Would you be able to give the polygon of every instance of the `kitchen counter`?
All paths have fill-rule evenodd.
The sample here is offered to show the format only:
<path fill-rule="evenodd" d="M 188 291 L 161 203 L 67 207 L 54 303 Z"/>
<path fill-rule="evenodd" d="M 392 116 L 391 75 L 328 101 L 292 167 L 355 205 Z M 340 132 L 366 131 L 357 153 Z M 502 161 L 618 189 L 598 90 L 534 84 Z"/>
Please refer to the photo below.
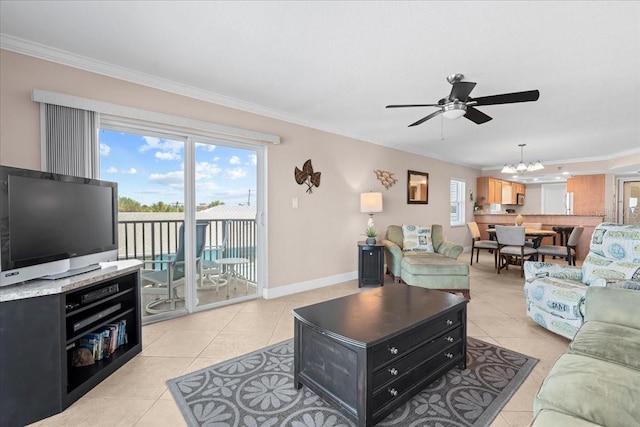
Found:
<path fill-rule="evenodd" d="M 577 259 L 583 260 L 589 251 L 589 244 L 595 227 L 604 221 L 604 216 L 582 215 L 550 214 L 521 214 L 525 223 L 542 223 L 542 229 L 552 230 L 553 227 L 572 226 L 584 226 L 584 231 L 579 241 L 576 249 L 577 255 Z M 489 239 L 487 229 L 489 224 L 506 225 L 514 225 L 517 214 L 497 213 L 499 214 L 474 213 L 474 218 L 481 232 L 482 239 Z M 553 244 L 553 237 L 548 237 L 543 239 L 542 245 L 549 245 Z M 556 238 L 556 244 L 560 245 L 560 240 Z"/>

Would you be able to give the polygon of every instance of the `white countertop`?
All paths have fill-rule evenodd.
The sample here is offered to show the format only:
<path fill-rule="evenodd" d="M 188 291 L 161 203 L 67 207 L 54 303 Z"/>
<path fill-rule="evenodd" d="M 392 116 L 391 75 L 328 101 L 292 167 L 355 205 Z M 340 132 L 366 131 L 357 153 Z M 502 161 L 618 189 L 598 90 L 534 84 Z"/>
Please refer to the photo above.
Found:
<path fill-rule="evenodd" d="M 90 285 L 96 282 L 121 274 L 134 271 L 141 268 L 142 262 L 138 260 L 124 260 L 119 261 L 100 263 L 101 268 L 99 269 L 69 277 L 56 280 L 38 280 L 38 279 L 6 286 L 0 287 L 0 302 L 10 301 L 48 295 L 64 293 L 68 291 Z"/>

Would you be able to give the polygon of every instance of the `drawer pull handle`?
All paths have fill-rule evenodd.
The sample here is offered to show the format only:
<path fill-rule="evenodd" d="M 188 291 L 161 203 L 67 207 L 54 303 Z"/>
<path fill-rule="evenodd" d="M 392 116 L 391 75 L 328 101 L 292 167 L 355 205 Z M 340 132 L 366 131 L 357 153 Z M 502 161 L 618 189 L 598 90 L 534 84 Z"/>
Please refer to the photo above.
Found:
<path fill-rule="evenodd" d="M 369 252 L 369 256 L 372 256 L 374 254 L 371 252 Z"/>
<path fill-rule="evenodd" d="M 455 356 L 451 353 L 445 353 L 445 357 L 449 358 L 447 359 L 451 359 Z"/>
<path fill-rule="evenodd" d="M 396 397 L 398 395 L 398 391 L 394 388 L 392 388 L 388 390 L 391 396 Z"/>
<path fill-rule="evenodd" d="M 447 319 L 446 324 L 450 326 L 451 325 L 453 324 L 453 321 L 449 319 Z"/>
<path fill-rule="evenodd" d="M 391 368 L 390 367 L 389 372 L 392 376 L 397 376 L 398 374 L 398 370 L 395 368 Z"/>
<path fill-rule="evenodd" d="M 450 336 L 449 336 L 445 338 L 445 340 L 451 343 L 454 341 L 454 338 Z"/>
<path fill-rule="evenodd" d="M 389 349 L 390 353 L 394 355 L 398 354 L 398 349 L 395 347 L 390 347 Z"/>

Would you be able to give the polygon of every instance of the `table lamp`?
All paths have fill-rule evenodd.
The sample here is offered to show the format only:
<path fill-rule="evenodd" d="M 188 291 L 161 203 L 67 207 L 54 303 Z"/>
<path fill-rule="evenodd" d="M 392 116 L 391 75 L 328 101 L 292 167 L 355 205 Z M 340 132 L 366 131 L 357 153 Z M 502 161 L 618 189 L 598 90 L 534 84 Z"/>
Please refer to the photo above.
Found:
<path fill-rule="evenodd" d="M 373 214 L 378 212 L 382 212 L 383 206 L 382 197 L 382 193 L 378 192 L 370 192 L 366 193 L 361 193 L 360 198 L 360 213 L 369 213 L 369 218 L 367 223 L 367 227 L 374 227 Z"/>

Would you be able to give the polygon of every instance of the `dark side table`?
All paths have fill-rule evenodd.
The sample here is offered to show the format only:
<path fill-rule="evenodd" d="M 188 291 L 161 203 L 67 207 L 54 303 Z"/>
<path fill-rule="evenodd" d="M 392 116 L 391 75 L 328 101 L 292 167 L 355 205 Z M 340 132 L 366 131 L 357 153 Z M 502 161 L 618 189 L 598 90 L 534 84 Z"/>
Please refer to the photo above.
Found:
<path fill-rule="evenodd" d="M 358 286 L 361 287 L 369 285 L 384 285 L 384 244 L 379 242 L 372 244 L 368 244 L 361 240 L 358 244 Z"/>

